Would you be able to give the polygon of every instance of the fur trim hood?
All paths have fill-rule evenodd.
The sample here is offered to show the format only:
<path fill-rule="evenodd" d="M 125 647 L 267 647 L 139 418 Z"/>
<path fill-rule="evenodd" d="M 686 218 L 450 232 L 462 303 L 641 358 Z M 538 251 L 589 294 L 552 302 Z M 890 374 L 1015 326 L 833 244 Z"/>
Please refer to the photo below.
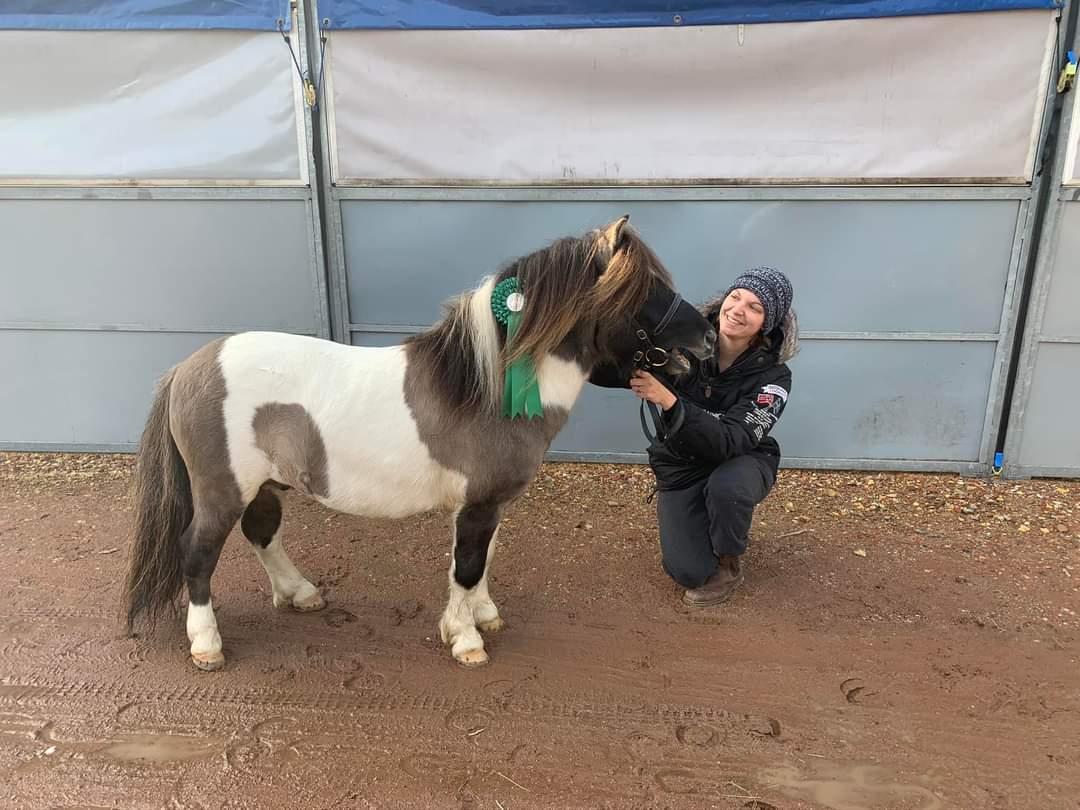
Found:
<path fill-rule="evenodd" d="M 779 346 L 778 353 L 778 362 L 786 363 L 798 353 L 799 347 L 799 331 L 797 314 L 794 308 L 790 306 L 781 323 L 766 336 L 773 346 Z M 715 324 L 722 302 L 726 296 L 718 296 L 711 299 L 700 307 L 700 311 L 710 322 Z"/>

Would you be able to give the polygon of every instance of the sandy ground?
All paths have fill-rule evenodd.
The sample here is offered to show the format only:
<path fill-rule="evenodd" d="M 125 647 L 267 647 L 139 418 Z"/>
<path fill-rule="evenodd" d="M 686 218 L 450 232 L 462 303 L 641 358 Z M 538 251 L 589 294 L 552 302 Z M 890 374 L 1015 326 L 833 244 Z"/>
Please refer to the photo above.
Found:
<path fill-rule="evenodd" d="M 510 626 L 487 640 L 492 662 L 481 670 L 462 670 L 438 641 L 436 626 L 445 595 L 450 523 L 442 514 L 395 522 L 348 518 L 289 494 L 286 503 L 286 543 L 296 564 L 321 586 L 330 606 L 314 615 L 273 610 L 267 578 L 239 532 L 230 538 L 212 585 L 228 666 L 213 674 L 191 668 L 180 619 L 139 638 L 125 638 L 117 617 L 130 520 L 130 457 L 0 454 L 0 808 L 702 808 L 872 810 L 1080 808 L 1080 483 L 973 481 L 955 476 L 785 472 L 757 516 L 744 589 L 726 606 L 697 612 L 681 607 L 678 590 L 659 569 L 649 471 L 635 466 L 548 465 L 502 527 L 491 590 Z"/>

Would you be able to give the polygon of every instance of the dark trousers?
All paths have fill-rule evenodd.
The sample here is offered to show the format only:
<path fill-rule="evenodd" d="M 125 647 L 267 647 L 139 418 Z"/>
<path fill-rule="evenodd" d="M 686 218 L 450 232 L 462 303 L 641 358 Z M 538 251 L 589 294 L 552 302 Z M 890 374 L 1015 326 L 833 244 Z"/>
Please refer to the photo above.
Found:
<path fill-rule="evenodd" d="M 707 479 L 683 489 L 658 492 L 658 515 L 663 566 L 668 575 L 685 588 L 699 588 L 717 569 L 719 555 L 742 555 L 746 549 L 754 509 L 768 494 L 775 482 L 776 474 L 775 461 L 769 457 L 753 453 L 737 457 L 718 466 Z"/>

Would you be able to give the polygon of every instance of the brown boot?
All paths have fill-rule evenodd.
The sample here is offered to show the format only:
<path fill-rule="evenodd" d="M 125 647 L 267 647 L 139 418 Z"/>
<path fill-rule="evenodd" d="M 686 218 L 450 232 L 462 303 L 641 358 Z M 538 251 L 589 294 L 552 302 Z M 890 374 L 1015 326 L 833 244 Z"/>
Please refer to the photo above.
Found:
<path fill-rule="evenodd" d="M 735 555 L 721 555 L 719 559 L 719 566 L 716 572 L 708 578 L 702 586 L 685 591 L 682 600 L 686 605 L 694 607 L 706 607 L 723 603 L 731 597 L 743 580 L 743 576 L 739 557 Z"/>

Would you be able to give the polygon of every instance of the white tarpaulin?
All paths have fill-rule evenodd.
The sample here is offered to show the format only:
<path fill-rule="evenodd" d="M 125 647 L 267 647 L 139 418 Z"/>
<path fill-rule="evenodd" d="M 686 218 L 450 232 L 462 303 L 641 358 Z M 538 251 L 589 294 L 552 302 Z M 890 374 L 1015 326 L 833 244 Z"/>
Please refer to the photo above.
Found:
<path fill-rule="evenodd" d="M 682 180 L 820 180 L 893 179 L 956 182 L 1022 182 L 1029 179 L 1053 44 L 1053 14 L 1044 10 L 739 26 L 565 30 L 453 31 L 348 31 L 332 33 L 328 49 L 337 181 L 668 182 Z"/>
<path fill-rule="evenodd" d="M 297 101 L 293 83 L 294 66 L 280 34 L 239 32 L 0 31 L 0 182 L 83 180 L 196 180 L 297 183 L 304 178 Z"/>

